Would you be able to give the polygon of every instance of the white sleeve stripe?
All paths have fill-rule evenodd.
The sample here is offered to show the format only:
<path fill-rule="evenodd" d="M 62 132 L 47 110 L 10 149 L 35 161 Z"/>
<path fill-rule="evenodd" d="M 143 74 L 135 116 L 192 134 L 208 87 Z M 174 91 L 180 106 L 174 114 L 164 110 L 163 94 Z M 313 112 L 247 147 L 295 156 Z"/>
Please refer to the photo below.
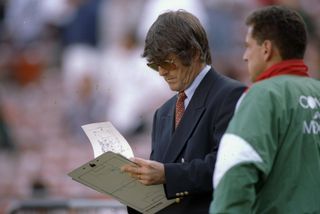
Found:
<path fill-rule="evenodd" d="M 260 156 L 252 147 L 249 143 L 240 137 L 236 135 L 232 134 L 224 134 L 221 140 L 218 153 L 214 172 L 213 181 L 214 188 L 216 188 L 224 175 L 229 169 L 238 164 L 244 162 L 262 162 L 262 158 Z"/>
<path fill-rule="evenodd" d="M 248 93 L 244 92 L 240 97 L 237 102 L 236 104 L 235 111 L 236 113 L 237 111 L 238 110 L 240 105 L 242 101 L 246 95 Z"/>

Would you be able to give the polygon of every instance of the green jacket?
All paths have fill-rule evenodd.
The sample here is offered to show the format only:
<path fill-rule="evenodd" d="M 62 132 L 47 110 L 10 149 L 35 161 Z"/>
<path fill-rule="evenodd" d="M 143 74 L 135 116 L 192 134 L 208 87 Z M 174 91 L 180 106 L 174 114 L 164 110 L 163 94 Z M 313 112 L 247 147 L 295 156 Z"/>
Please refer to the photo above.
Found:
<path fill-rule="evenodd" d="M 320 82 L 312 78 L 289 75 L 282 75 L 258 82 L 252 86 L 242 98 L 225 134 L 221 140 L 214 177 L 214 198 L 210 208 L 210 213 L 235 213 L 239 214 L 256 213 L 285 214 L 320 213 Z"/>

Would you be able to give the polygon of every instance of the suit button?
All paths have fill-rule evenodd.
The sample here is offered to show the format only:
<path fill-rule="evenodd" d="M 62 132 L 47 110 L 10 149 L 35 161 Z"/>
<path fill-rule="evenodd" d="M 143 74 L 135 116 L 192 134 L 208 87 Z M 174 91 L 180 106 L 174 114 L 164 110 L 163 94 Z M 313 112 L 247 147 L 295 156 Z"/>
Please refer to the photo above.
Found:
<path fill-rule="evenodd" d="M 180 195 L 183 196 L 184 196 L 184 192 L 181 192 Z"/>
<path fill-rule="evenodd" d="M 180 198 L 176 198 L 175 201 L 176 203 L 180 203 L 181 199 Z"/>
<path fill-rule="evenodd" d="M 180 193 L 176 193 L 176 196 L 179 197 L 180 195 Z"/>
<path fill-rule="evenodd" d="M 189 194 L 186 190 L 184 193 L 184 195 L 188 195 Z"/>

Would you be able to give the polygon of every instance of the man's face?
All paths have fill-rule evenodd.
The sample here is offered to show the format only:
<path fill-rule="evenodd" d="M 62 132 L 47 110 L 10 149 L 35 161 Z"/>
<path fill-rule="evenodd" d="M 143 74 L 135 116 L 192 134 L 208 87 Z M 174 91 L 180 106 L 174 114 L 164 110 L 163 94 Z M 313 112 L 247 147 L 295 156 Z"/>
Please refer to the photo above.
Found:
<path fill-rule="evenodd" d="M 165 68 L 165 66 L 158 66 L 158 69 L 159 75 L 163 76 L 163 77 L 168 84 L 171 90 L 174 91 L 180 91 L 184 90 L 188 88 L 200 71 L 199 66 L 195 66 L 195 62 L 192 62 L 190 66 L 186 67 L 181 62 L 177 57 L 172 56 L 166 61 L 171 61 L 174 65 L 169 68 Z"/>
<path fill-rule="evenodd" d="M 246 49 L 243 56 L 243 60 L 247 62 L 248 64 L 248 70 L 250 77 L 250 78 L 253 83 L 256 79 L 256 77 L 266 69 L 266 64 L 264 56 L 264 50 L 262 46 L 258 44 L 256 40 L 252 37 L 252 32 L 253 28 L 254 27 L 250 26 L 247 33 L 246 37 L 245 42 Z"/>

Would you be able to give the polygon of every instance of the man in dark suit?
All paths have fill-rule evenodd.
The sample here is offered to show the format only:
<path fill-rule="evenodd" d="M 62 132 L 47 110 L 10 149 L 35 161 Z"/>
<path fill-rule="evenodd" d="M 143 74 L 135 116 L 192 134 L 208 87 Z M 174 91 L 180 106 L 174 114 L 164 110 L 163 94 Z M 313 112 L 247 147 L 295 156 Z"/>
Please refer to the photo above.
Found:
<path fill-rule="evenodd" d="M 218 73 L 212 68 L 210 51 L 206 34 L 198 19 L 188 12 L 180 10 L 167 12 L 159 16 L 148 32 L 145 42 L 143 57 L 147 58 L 148 66 L 160 73 L 168 84 L 171 90 L 179 92 L 156 111 L 154 117 L 152 135 L 152 149 L 149 161 L 137 157 L 132 160 L 137 163 L 139 167 L 135 167 L 128 165 L 123 167 L 122 170 L 146 185 L 163 184 L 167 199 L 176 199 L 176 202 L 158 213 L 172 213 L 176 214 L 183 213 L 208 213 L 210 203 L 212 199 L 212 178 L 219 142 L 232 116 L 238 99 L 244 90 L 245 86 Z M 129 213 L 135 213 L 135 211 L 129 208 Z"/>

